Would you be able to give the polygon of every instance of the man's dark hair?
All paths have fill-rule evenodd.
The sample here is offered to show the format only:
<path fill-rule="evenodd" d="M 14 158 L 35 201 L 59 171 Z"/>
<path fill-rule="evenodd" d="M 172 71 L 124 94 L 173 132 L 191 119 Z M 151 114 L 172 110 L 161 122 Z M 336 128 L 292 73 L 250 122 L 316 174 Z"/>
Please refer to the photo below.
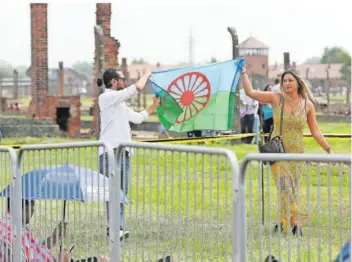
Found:
<path fill-rule="evenodd" d="M 119 77 L 118 70 L 114 68 L 108 68 L 103 74 L 103 78 L 98 78 L 96 82 L 98 86 L 99 87 L 100 87 L 104 84 L 106 88 L 111 88 L 111 80 L 115 79 L 118 80 L 120 76 Z"/>
<path fill-rule="evenodd" d="M 280 82 L 280 80 L 279 79 L 275 79 L 275 84 L 279 84 Z"/>

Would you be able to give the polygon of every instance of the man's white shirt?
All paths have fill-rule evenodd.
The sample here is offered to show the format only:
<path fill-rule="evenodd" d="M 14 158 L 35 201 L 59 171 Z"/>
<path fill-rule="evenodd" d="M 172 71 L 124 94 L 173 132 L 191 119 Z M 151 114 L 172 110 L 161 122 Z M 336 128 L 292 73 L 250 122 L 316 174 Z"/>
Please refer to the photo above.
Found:
<path fill-rule="evenodd" d="M 134 84 L 124 89 L 118 91 L 110 89 L 105 89 L 105 92 L 99 96 L 98 102 L 100 111 L 100 141 L 104 142 L 112 148 L 116 148 L 120 142 L 132 142 L 132 135 L 129 122 L 139 124 L 145 121 L 149 115 L 146 111 L 136 112 L 127 106 L 126 101 L 136 95 L 139 92 Z M 99 150 L 99 155 L 104 154 L 104 150 L 101 146 Z"/>
<path fill-rule="evenodd" d="M 245 115 L 255 114 L 255 110 L 257 105 L 258 105 L 258 102 L 255 100 L 246 95 L 244 89 L 241 89 L 240 92 L 240 99 L 242 102 L 240 106 L 240 116 L 242 117 Z"/>
<path fill-rule="evenodd" d="M 272 92 L 279 93 L 281 93 L 280 84 L 277 84 L 272 87 Z"/>

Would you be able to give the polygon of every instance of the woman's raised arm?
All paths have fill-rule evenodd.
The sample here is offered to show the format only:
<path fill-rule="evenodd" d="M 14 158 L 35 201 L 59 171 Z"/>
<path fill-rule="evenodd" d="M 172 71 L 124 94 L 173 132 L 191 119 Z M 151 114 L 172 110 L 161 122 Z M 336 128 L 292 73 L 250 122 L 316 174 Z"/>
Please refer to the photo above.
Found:
<path fill-rule="evenodd" d="M 245 66 L 242 71 L 242 81 L 245 93 L 248 96 L 255 100 L 256 100 L 262 103 L 269 103 L 273 105 L 274 106 L 278 105 L 280 100 L 280 94 L 272 92 L 266 91 L 260 91 L 254 90 L 247 74 Z"/>

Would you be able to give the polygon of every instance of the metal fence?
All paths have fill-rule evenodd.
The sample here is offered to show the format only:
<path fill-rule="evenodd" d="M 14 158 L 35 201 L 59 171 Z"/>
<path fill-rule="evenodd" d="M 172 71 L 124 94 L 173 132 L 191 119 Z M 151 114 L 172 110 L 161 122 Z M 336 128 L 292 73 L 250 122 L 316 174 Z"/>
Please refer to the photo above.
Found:
<path fill-rule="evenodd" d="M 17 162 L 13 162 L 12 172 L 18 177 L 15 189 L 16 195 L 13 202 L 18 203 L 20 212 L 11 212 L 15 228 L 22 230 L 22 235 L 26 239 L 31 237 L 26 232 L 31 232 L 43 249 L 47 248 L 57 258 L 61 249 L 71 250 L 71 257 L 78 259 L 84 259 L 103 255 L 110 256 L 110 241 L 112 236 L 107 236 L 107 230 L 109 223 L 106 217 L 106 202 L 109 198 L 110 178 L 115 170 L 110 167 L 102 167 L 105 176 L 99 173 L 99 153 L 105 153 L 112 162 L 114 153 L 101 142 L 81 142 L 83 143 L 24 146 L 19 149 Z M 12 187 L 12 180 L 1 180 L 3 192 Z M 14 152 L 10 150 L 12 161 L 16 160 Z M 39 252 L 32 247 L 28 250 L 34 254 Z M 20 251 L 22 248 L 21 243 L 19 243 Z M 21 251 L 14 253 L 21 255 Z M 12 261 L 20 261 L 19 258 Z M 27 225 L 22 228 L 22 224 Z"/>
<path fill-rule="evenodd" d="M 122 183 L 125 190 L 128 185 L 128 197 L 130 201 L 124 208 L 124 216 L 123 231 L 129 231 L 129 238 L 121 242 L 121 246 L 115 245 L 113 261 L 140 261 L 154 261 L 165 258 L 174 261 L 230 261 L 234 255 L 232 246 L 238 246 L 232 241 L 233 203 L 235 195 L 233 191 L 237 185 L 238 166 L 236 156 L 230 150 L 203 147 L 168 145 L 145 143 L 126 143 L 119 146 L 115 158 L 118 162 L 116 176 L 113 182 L 114 192 L 121 186 L 119 176 L 123 169 L 127 174 L 128 162 L 126 152 L 133 152 L 128 183 Z M 113 213 L 117 214 L 119 206 L 116 200 Z M 115 225 L 119 227 L 120 223 L 119 217 Z"/>
<path fill-rule="evenodd" d="M 45 247 L 49 247 L 56 258 L 61 248 L 70 249 L 74 245 L 71 256 L 77 259 L 103 255 L 111 255 L 111 261 L 152 261 L 169 256 L 176 261 L 192 260 L 191 261 L 207 260 L 230 261 L 234 254 L 233 247 L 238 245 L 231 239 L 233 212 L 234 188 L 238 188 L 238 167 L 237 160 L 233 153 L 227 150 L 186 146 L 173 146 L 145 143 L 122 144 L 114 153 L 101 142 L 85 142 L 83 143 L 25 146 L 19 149 L 17 160 L 12 149 L 6 160 L 1 159 L 1 177 L 5 176 L 9 178 L 0 181 L 2 193 L 9 189 L 8 194 L 16 205 L 18 213 L 12 212 L 14 229 L 19 230 L 13 237 L 25 235 L 27 228 Z M 127 169 L 126 151 L 133 152 L 130 165 L 131 175 L 128 180 L 120 180 L 120 173 Z M 123 230 L 130 233 L 129 238 L 120 239 L 120 210 L 122 206 L 124 214 Z M 55 242 L 48 238 L 56 228 L 66 232 L 61 239 Z M 121 201 L 125 204 L 125 197 L 119 189 L 122 181 L 125 191 L 128 185 L 128 204 L 120 205 Z M 19 237 L 15 252 L 20 257 L 23 247 Z M 110 219 L 107 219 L 106 200 L 110 200 Z M 99 158 L 100 153 L 106 153 L 107 158 Z M 22 229 L 22 221 L 29 226 Z M 1 157 L 7 151 L 1 149 Z M 35 201 L 22 201 L 20 199 L 31 199 Z M 21 261 L 18 257 L 12 261 Z M 13 182 L 9 174 L 13 174 Z"/>
<path fill-rule="evenodd" d="M 237 205 L 240 211 L 241 216 L 235 216 L 235 232 L 240 233 L 242 241 L 239 242 L 240 257 L 239 261 L 263 261 L 270 255 L 275 257 L 282 261 L 334 261 L 343 246 L 351 237 L 351 155 L 281 154 L 250 154 L 244 158 L 241 166 L 239 182 L 240 186 L 239 194 L 240 200 Z M 277 160 L 273 166 L 263 164 L 264 161 Z"/>
<path fill-rule="evenodd" d="M 15 217 L 12 221 L 9 222 L 11 228 L 6 227 L 7 214 L 10 210 L 13 212 L 20 214 L 21 208 L 17 201 L 15 201 L 15 198 L 20 198 L 19 191 L 14 188 L 19 184 L 15 182 L 19 181 L 17 174 L 17 159 L 15 151 L 13 149 L 4 147 L 0 147 L 0 191 L 4 190 L 10 184 L 9 193 L 10 198 L 0 198 L 0 225 L 1 223 L 0 233 L 1 239 L 8 239 L 13 241 L 13 252 L 8 252 L 4 254 L 0 251 L 0 261 L 8 261 L 8 259 L 11 261 L 20 261 L 20 252 L 17 251 L 21 249 L 21 238 L 19 237 L 21 234 L 21 226 L 16 227 L 13 225 L 21 225 L 21 217 L 19 216 Z M 1 243 L 1 248 L 4 248 L 5 243 Z"/>
<path fill-rule="evenodd" d="M 106 255 L 111 257 L 111 261 L 155 261 L 169 257 L 174 261 L 264 261 L 268 255 L 273 255 L 281 261 L 333 261 L 351 235 L 351 158 L 347 155 L 274 154 L 251 154 L 244 157 L 240 170 L 234 153 L 229 150 L 203 147 L 141 143 L 122 143 L 114 152 L 102 142 L 83 142 L 82 143 L 26 146 L 21 147 L 17 156 L 12 149 L 0 147 L 0 219 L 4 219 L 7 209 L 6 196 L 10 196 L 13 230 L 10 235 L 14 240 L 13 261 L 20 261 L 22 245 L 21 236 L 26 233 L 21 223 L 28 224 L 33 235 L 45 245 L 51 247 L 51 251 L 56 257 L 62 247 L 71 251 L 71 256 L 77 259 Z M 54 246 L 52 241 L 45 241 L 59 224 L 62 231 L 67 222 L 66 234 Z M 36 200 L 28 203 L 28 215 L 24 208 L 21 198 Z M 300 226 L 294 232 L 303 233 L 294 235 L 289 221 Z M 273 159 L 277 160 L 274 166 L 262 164 Z M 277 224 L 277 231 L 281 231 L 281 222 L 286 232 L 273 232 Z M 121 184 L 127 196 L 120 192 Z M 107 219 L 107 204 L 111 208 Z M 107 158 L 99 158 L 102 152 Z M 5 234 L 3 224 L 0 233 Z"/>

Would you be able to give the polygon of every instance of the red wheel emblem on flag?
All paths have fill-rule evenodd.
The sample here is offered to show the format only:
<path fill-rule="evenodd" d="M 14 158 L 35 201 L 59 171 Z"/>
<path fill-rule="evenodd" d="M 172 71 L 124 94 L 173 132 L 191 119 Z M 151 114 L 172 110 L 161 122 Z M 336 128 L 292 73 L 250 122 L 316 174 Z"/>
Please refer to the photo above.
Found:
<path fill-rule="evenodd" d="M 168 93 L 172 95 L 179 104 L 183 111 L 176 121 L 177 125 L 188 120 L 193 117 L 201 111 L 207 104 L 209 100 L 211 92 L 210 82 L 204 74 L 197 72 L 191 72 L 182 75 L 172 81 L 167 90 Z"/>

